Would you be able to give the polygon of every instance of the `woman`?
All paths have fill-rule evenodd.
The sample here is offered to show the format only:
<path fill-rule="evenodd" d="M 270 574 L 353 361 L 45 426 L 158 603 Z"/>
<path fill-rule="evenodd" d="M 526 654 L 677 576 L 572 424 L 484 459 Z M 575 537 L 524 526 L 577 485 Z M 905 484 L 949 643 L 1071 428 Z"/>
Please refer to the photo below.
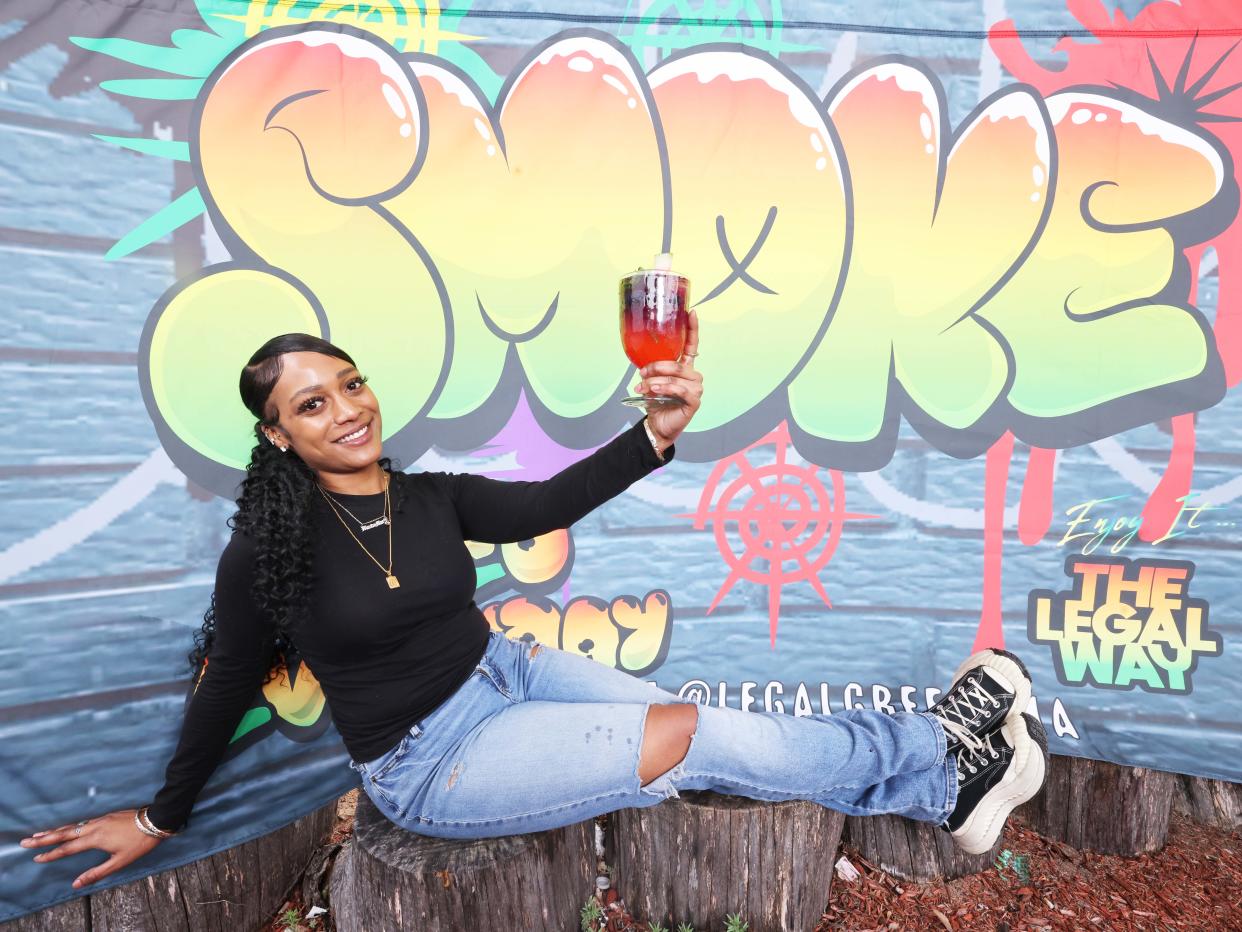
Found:
<path fill-rule="evenodd" d="M 983 651 L 965 664 L 946 696 L 926 713 L 888 715 L 863 709 L 807 718 L 697 706 L 595 661 L 492 633 L 473 600 L 475 571 L 464 540 L 499 543 L 524 540 L 569 525 L 672 458 L 674 443 L 700 405 L 703 379 L 694 369 L 699 327 L 693 314 L 686 352 L 680 362 L 659 362 L 643 369 L 637 390 L 677 398 L 682 404 L 663 406 L 593 454 L 544 482 L 502 482 L 469 475 L 393 472 L 381 454 L 380 404 L 347 353 L 305 333 L 278 336 L 256 351 L 240 377 L 242 400 L 258 420 L 254 447 L 196 659 L 205 661 L 163 787 L 150 805 L 36 833 L 20 843 L 29 848 L 57 847 L 34 858 L 45 862 L 88 849 L 104 850 L 110 858 L 78 876 L 74 888 L 94 883 L 142 856 L 181 828 L 259 685 L 293 644 L 314 671 L 366 792 L 388 819 L 414 832 L 445 837 L 481 837 L 543 830 L 623 807 L 652 805 L 685 789 L 711 789 L 768 800 L 809 799 L 852 814 L 895 813 L 943 824 L 971 852 L 990 848 L 1011 809 L 1039 790 L 1045 769 L 1046 740 L 1038 721 L 1022 714 L 1031 693 L 1025 668 L 1005 652 Z"/>

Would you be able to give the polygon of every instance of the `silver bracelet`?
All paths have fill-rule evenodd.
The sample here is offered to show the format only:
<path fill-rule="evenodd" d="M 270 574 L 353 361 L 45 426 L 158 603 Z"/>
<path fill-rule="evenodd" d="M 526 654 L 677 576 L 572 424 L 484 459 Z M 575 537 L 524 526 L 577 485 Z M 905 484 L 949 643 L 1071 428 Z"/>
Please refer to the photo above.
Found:
<path fill-rule="evenodd" d="M 134 819 L 135 825 L 139 831 L 145 835 L 158 838 L 161 837 L 153 831 L 146 828 L 141 819 L 138 811 L 136 809 Z"/>
<path fill-rule="evenodd" d="M 648 437 L 657 458 L 662 462 L 664 461 L 664 455 L 660 449 L 655 436 L 648 422 L 645 418 L 643 424 Z"/>
<path fill-rule="evenodd" d="M 150 837 L 165 839 L 171 837 L 177 833 L 169 832 L 155 826 L 151 822 L 147 813 L 148 806 L 136 810 L 134 818 L 136 827 L 144 834 Z"/>

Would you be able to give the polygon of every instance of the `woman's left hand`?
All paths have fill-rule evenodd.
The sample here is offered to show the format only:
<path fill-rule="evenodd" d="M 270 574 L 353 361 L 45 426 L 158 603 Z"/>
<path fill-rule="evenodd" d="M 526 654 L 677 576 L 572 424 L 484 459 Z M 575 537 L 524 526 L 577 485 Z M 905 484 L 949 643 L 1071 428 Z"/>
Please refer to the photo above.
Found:
<path fill-rule="evenodd" d="M 699 330 L 697 313 L 692 309 L 689 314 L 689 326 L 684 350 L 679 361 L 661 361 L 650 364 L 639 371 L 642 381 L 634 388 L 638 393 L 676 397 L 682 403 L 678 405 L 651 405 L 648 411 L 647 421 L 663 452 L 664 448 L 673 444 L 700 406 L 703 389 L 703 377 L 693 366 L 698 353 L 698 336 Z"/>

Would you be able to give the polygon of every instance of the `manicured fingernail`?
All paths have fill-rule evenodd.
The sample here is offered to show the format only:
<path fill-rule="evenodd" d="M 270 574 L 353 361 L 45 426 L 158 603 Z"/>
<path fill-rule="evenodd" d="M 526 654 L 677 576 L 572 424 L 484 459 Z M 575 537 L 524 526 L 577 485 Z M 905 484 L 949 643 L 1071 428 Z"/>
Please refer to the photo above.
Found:
<path fill-rule="evenodd" d="M 41 831 L 33 834 L 32 838 L 38 838 L 48 833 L 45 831 Z"/>

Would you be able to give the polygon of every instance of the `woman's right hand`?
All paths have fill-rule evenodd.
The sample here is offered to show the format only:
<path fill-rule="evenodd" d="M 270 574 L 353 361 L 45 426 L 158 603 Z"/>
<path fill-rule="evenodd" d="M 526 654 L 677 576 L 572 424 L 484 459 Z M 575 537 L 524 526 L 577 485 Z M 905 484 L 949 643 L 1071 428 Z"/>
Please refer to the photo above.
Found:
<path fill-rule="evenodd" d="M 26 848 L 38 848 L 58 845 L 53 850 L 42 852 L 34 857 L 35 862 L 44 863 L 87 850 L 100 849 L 109 855 L 108 860 L 83 872 L 71 885 L 76 889 L 96 882 L 128 865 L 152 850 L 160 843 L 161 839 L 149 836 L 139 830 L 135 821 L 135 810 L 129 809 L 109 813 L 100 817 L 36 833 L 21 840 L 20 845 Z"/>

